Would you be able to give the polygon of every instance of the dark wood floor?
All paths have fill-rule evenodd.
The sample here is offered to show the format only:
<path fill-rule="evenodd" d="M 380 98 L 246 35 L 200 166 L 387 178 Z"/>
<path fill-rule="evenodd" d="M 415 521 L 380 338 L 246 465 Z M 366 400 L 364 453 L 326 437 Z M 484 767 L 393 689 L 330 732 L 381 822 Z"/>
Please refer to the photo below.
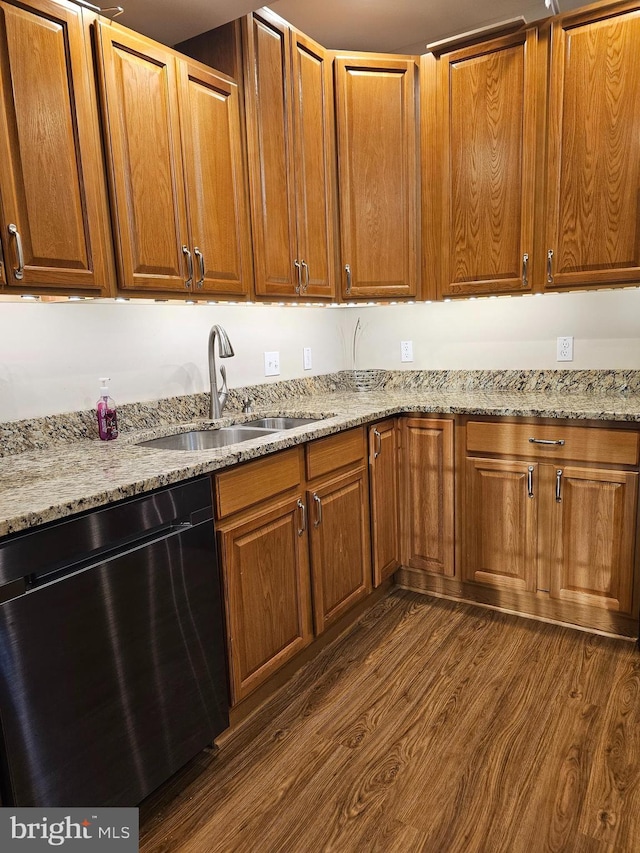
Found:
<path fill-rule="evenodd" d="M 546 851 L 638 853 L 640 849 L 640 655 L 635 645 L 397 590 L 367 613 L 351 632 L 321 654 L 215 755 L 203 754 L 141 807 L 141 851 L 201 852 L 310 853 L 317 851 L 463 853 L 535 853 Z"/>

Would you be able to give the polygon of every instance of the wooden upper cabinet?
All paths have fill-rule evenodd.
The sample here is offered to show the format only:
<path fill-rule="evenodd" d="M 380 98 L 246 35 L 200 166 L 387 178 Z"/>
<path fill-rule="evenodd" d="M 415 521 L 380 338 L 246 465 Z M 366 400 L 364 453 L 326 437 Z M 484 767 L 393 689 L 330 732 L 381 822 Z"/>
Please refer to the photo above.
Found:
<path fill-rule="evenodd" d="M 188 219 L 190 227 L 190 246 L 193 253 L 195 295 L 199 292 L 246 295 L 251 277 L 251 245 L 239 116 L 239 95 L 237 85 L 223 75 L 208 71 L 194 63 L 178 60 L 183 151 Z"/>
<path fill-rule="evenodd" d="M 640 280 L 640 67 L 638 59 L 640 40 L 640 4 L 625 2 L 568 14 L 554 21 L 552 31 L 549 118 L 549 137 L 545 252 L 550 253 L 545 281 L 548 288 L 633 282 Z"/>
<path fill-rule="evenodd" d="M 94 294 L 111 292 L 113 274 L 108 246 L 110 238 L 97 111 L 93 92 L 80 9 L 72 3 L 31 0 L 27 6 L 3 0 L 0 4 L 0 195 L 2 200 L 1 233 L 9 287 L 87 291 Z"/>
<path fill-rule="evenodd" d="M 330 65 L 323 48 L 290 28 L 282 19 L 265 9 L 246 18 L 244 29 L 246 115 L 250 188 L 253 229 L 256 294 L 260 296 L 282 296 L 305 295 L 333 297 L 335 293 L 335 203 L 334 199 L 335 153 L 333 138 L 333 100 Z"/>
<path fill-rule="evenodd" d="M 98 28 L 103 74 L 103 97 L 120 286 L 140 290 L 187 290 L 185 283 L 191 279 L 187 253 L 189 248 L 181 154 L 175 58 L 171 52 L 152 42 L 120 28 L 99 23 Z"/>
<path fill-rule="evenodd" d="M 416 63 L 412 58 L 386 56 L 336 56 L 335 65 L 342 269 L 342 293 L 345 298 L 416 297 L 418 282 L 418 209 L 419 185 L 417 168 Z"/>
<path fill-rule="evenodd" d="M 531 291 L 534 254 L 534 200 L 536 153 L 536 93 L 537 30 L 533 28 L 442 55 L 439 61 L 439 113 L 442 177 L 442 254 L 441 291 L 443 295 Z"/>

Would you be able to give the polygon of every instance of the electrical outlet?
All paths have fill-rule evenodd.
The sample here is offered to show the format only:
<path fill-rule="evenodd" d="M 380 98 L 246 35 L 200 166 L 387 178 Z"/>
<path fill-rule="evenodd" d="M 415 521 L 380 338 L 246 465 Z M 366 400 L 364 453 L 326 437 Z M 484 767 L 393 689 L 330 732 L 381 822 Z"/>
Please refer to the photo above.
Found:
<path fill-rule="evenodd" d="M 413 345 L 412 341 L 401 341 L 401 362 L 413 362 Z"/>
<path fill-rule="evenodd" d="M 264 354 L 265 376 L 274 376 L 280 374 L 279 353 L 280 352 L 275 351 L 271 352 L 265 352 Z"/>
<path fill-rule="evenodd" d="M 573 350 L 574 340 L 573 336 L 557 337 L 557 362 L 568 362 L 573 361 Z"/>
<path fill-rule="evenodd" d="M 303 366 L 305 370 L 310 370 L 312 367 L 312 353 L 310 347 L 303 347 Z"/>

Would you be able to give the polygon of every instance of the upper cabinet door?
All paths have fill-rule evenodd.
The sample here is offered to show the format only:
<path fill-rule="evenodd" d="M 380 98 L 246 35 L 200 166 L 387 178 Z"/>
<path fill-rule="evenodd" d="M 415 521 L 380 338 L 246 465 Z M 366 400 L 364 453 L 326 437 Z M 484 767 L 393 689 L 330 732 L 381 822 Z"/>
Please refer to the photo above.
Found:
<path fill-rule="evenodd" d="M 333 84 L 331 61 L 324 48 L 295 30 L 292 34 L 292 71 L 296 165 L 296 198 L 298 259 L 301 265 L 302 284 L 300 289 L 303 295 L 334 298 L 335 294 L 337 265 L 336 246 L 336 162 Z"/>
<path fill-rule="evenodd" d="M 71 3 L 30 0 L 29 8 L 0 1 L 0 194 L 2 201 L 1 232 L 9 286 L 23 288 L 86 289 L 90 292 L 110 292 L 112 274 L 108 253 L 109 219 L 102 180 L 103 168 L 96 108 L 92 93 L 80 9 Z"/>
<path fill-rule="evenodd" d="M 536 64 L 537 30 L 531 29 L 443 55 L 439 63 L 440 114 L 443 181 L 442 250 L 442 294 L 449 295 L 530 290 L 532 279 L 536 137 Z"/>
<path fill-rule="evenodd" d="M 109 25 L 99 24 L 98 28 L 103 72 L 103 98 L 120 282 L 121 287 L 142 290 L 190 290 L 195 272 L 194 261 L 189 248 L 181 154 L 175 60 L 172 54 L 153 42 Z"/>
<path fill-rule="evenodd" d="M 181 122 L 188 216 L 194 260 L 194 292 L 247 295 L 251 278 L 251 244 L 240 128 L 238 87 L 229 78 L 206 70 L 196 64 L 179 61 Z"/>
<path fill-rule="evenodd" d="M 417 294 L 418 178 L 417 169 L 416 86 L 416 63 L 410 58 L 356 57 L 337 57 L 335 63 L 337 110 L 343 297 L 411 297 Z"/>
<path fill-rule="evenodd" d="M 278 17 L 261 13 L 248 16 L 245 23 L 245 79 L 247 139 L 254 250 L 255 282 L 256 294 L 267 296 L 293 295 L 300 290 L 301 276 L 297 261 L 295 216 L 293 119 L 290 90 L 290 44 L 291 34 L 289 29 Z"/>
<path fill-rule="evenodd" d="M 640 76 L 638 56 L 640 41 L 640 5 L 627 2 L 563 16 L 553 23 L 550 87 L 546 233 L 547 269 L 545 279 L 548 288 L 631 282 L 640 280 Z"/>

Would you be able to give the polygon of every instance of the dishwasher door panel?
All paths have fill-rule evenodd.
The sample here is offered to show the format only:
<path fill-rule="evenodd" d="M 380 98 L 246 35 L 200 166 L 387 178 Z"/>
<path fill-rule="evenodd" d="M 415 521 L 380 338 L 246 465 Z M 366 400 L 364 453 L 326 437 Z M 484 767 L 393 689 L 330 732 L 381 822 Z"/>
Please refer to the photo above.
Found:
<path fill-rule="evenodd" d="M 109 560 L 34 589 L 0 606 L 0 716 L 5 746 L 2 802 L 22 806 L 134 806 L 216 737 L 228 725 L 226 669 L 223 626 L 213 526 L 211 521 L 166 536 Z"/>

